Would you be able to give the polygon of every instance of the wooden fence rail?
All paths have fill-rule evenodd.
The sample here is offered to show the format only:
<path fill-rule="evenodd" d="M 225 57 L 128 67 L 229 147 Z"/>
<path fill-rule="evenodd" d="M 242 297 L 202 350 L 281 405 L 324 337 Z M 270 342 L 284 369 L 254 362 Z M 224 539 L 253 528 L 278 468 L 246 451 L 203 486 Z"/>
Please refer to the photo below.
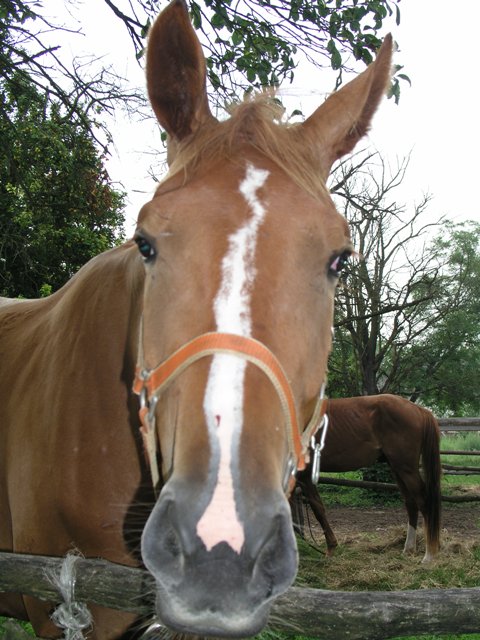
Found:
<path fill-rule="evenodd" d="M 351 640 L 384 640 L 394 637 L 429 634 L 467 634 L 480 632 L 480 588 L 377 592 L 356 592 L 332 591 L 292 587 L 274 602 L 269 628 L 289 634 L 303 634 L 324 640 L 337 640 L 342 637 Z M 102 560 L 90 560 L 79 558 L 76 563 L 75 592 L 78 601 L 89 602 L 150 617 L 153 610 L 152 595 L 155 587 L 153 577 L 145 570 L 121 566 Z M 58 602 L 61 598 L 47 576 L 53 572 L 59 573 L 64 559 L 6 553 L 0 553 L 0 592 L 15 592 L 33 596 L 47 601 Z"/>
<path fill-rule="evenodd" d="M 349 487 L 375 490 L 376 491 L 390 491 L 392 492 L 399 491 L 398 485 L 394 483 L 389 483 L 372 481 L 356 480 L 347 479 L 320 475 L 319 484 L 326 484 Z M 442 501 L 459 503 L 462 502 L 473 502 L 480 501 L 480 495 L 469 494 L 467 495 L 442 495 L 441 497 Z"/>
<path fill-rule="evenodd" d="M 437 418 L 441 431 L 480 431 L 480 417 L 453 417 L 449 418 Z"/>

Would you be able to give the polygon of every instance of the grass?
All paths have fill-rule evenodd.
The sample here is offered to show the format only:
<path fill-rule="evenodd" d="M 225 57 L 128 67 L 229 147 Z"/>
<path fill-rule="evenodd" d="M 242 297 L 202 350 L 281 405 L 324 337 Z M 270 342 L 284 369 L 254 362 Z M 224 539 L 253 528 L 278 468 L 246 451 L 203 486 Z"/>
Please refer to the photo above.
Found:
<path fill-rule="evenodd" d="M 449 435 L 443 435 L 441 441 L 441 450 L 474 451 L 480 451 L 480 432 L 466 432 Z M 444 475 L 442 479 L 442 490 L 445 495 L 449 495 L 474 489 L 479 487 L 479 475 Z M 442 462 L 448 464 L 458 466 L 463 466 L 480 467 L 480 456 L 456 455 L 442 455 Z"/>
<path fill-rule="evenodd" d="M 30 637 L 35 637 L 35 635 L 32 626 L 26 622 L 14 620 L 0 616 L 0 638 L 8 637 L 9 640 L 26 640 Z"/>
<path fill-rule="evenodd" d="M 390 527 L 387 531 L 363 532 L 353 533 L 341 540 L 333 558 L 329 558 L 299 539 L 300 559 L 300 567 L 297 585 L 334 590 L 362 591 L 367 590 L 403 590 L 427 588 L 431 589 L 453 587 L 478 587 L 480 572 L 480 541 L 459 541 L 445 532 L 441 552 L 433 567 L 421 563 L 422 556 L 421 552 L 413 556 L 402 554 L 405 533 L 404 526 Z M 419 547 L 422 551 L 422 536 L 419 534 Z"/>

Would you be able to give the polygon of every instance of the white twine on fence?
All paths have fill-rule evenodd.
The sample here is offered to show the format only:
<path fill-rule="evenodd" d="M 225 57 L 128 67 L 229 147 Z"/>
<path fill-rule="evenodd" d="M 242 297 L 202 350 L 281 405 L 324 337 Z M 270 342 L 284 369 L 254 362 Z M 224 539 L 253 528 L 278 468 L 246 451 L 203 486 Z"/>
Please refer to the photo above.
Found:
<path fill-rule="evenodd" d="M 70 552 L 65 556 L 59 573 L 52 571 L 48 571 L 48 578 L 54 587 L 58 589 L 62 597 L 64 602 L 56 607 L 51 616 L 51 618 L 55 625 L 64 630 L 64 640 L 84 640 L 83 630 L 91 626 L 92 622 L 92 616 L 86 604 L 75 601 L 75 586 L 76 578 L 75 565 L 80 556 L 74 552 Z"/>

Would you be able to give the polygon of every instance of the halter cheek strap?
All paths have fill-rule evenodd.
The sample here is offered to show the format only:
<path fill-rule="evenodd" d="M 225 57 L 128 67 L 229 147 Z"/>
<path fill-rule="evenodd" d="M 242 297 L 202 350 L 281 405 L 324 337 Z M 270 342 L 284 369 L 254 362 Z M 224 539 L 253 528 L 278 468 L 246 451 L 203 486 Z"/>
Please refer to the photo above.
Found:
<path fill-rule="evenodd" d="M 320 454 L 323 447 L 328 421 L 326 414 L 326 399 L 323 395 L 323 387 L 310 420 L 305 429 L 300 431 L 294 399 L 291 387 L 281 364 L 271 351 L 262 343 L 252 338 L 234 334 L 213 332 L 200 335 L 181 347 L 154 369 L 144 369 L 142 339 L 140 341 L 139 357 L 133 389 L 140 397 L 140 409 L 141 431 L 154 487 L 158 484 L 160 477 L 157 460 L 157 441 L 155 423 L 155 407 L 160 395 L 182 372 L 199 359 L 217 354 L 228 354 L 243 358 L 261 369 L 272 383 L 280 402 L 285 421 L 289 452 L 285 490 L 292 490 L 297 470 L 303 470 L 308 462 L 308 450 L 310 443 L 314 453 L 312 464 L 312 479 L 316 473 L 318 481 Z M 324 429 L 319 443 L 315 441 L 315 434 L 319 429 Z"/>

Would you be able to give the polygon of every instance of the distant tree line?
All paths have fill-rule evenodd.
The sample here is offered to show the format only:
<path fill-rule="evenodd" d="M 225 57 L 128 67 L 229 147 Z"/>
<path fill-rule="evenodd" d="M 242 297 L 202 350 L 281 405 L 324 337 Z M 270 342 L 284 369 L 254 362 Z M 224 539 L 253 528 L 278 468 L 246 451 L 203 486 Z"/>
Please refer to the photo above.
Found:
<path fill-rule="evenodd" d="M 396 190 L 401 186 L 409 161 L 404 161 L 391 173 L 377 154 L 364 154 L 340 165 L 334 175 L 331 187 L 338 207 L 349 221 L 354 246 L 359 255 L 347 266 L 337 293 L 334 348 L 330 362 L 330 394 L 338 397 L 384 393 L 399 394 L 430 407 L 441 413 L 452 412 L 456 415 L 480 415 L 480 241 L 480 224 L 472 221 L 462 224 L 454 224 L 442 218 L 432 220 L 428 194 L 410 209 L 397 199 Z M 472 218 L 479 216 L 472 210 Z"/>

